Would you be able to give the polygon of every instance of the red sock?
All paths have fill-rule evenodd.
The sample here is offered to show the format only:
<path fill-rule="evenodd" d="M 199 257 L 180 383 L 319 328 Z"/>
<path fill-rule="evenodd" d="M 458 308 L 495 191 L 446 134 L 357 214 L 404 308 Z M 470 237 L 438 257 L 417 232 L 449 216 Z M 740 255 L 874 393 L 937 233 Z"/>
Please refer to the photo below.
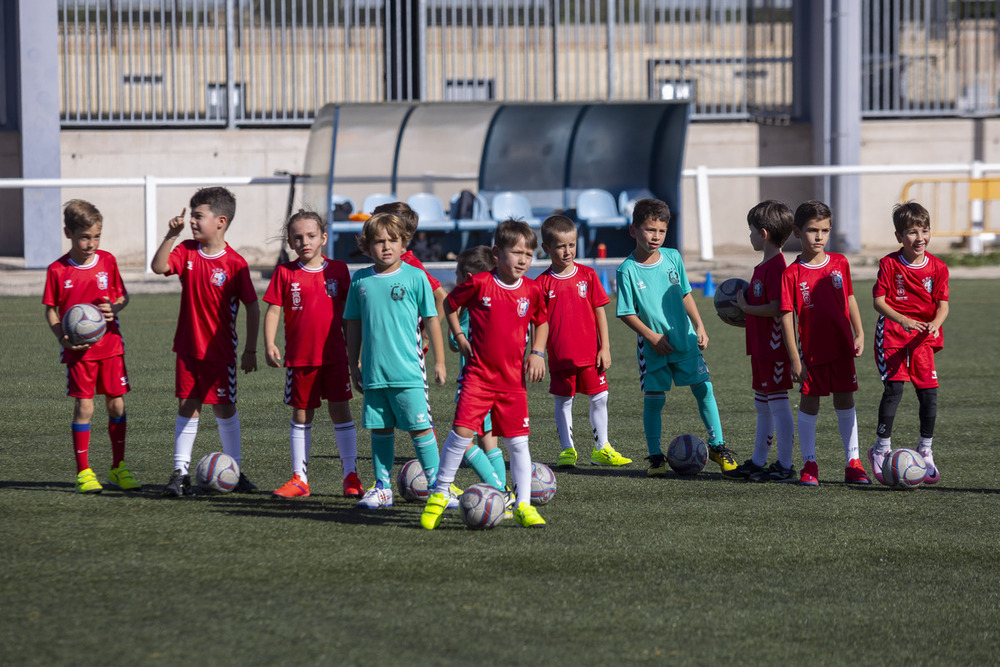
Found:
<path fill-rule="evenodd" d="M 89 468 L 88 457 L 90 437 L 90 424 L 82 424 L 72 423 L 72 438 L 78 473 Z"/>
<path fill-rule="evenodd" d="M 108 430 L 112 448 L 112 468 L 117 468 L 124 459 L 125 454 L 126 428 L 127 424 L 125 415 L 119 418 L 109 417 Z"/>

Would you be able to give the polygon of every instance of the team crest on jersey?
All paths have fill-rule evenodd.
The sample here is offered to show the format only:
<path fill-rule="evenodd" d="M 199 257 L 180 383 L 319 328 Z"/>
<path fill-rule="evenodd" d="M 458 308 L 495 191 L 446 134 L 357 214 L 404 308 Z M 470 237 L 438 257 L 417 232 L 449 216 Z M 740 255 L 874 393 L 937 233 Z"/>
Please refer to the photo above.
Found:
<path fill-rule="evenodd" d="M 482 300 L 482 305 L 487 308 L 491 307 L 491 297 L 487 296 L 483 296 L 481 302 Z"/>
<path fill-rule="evenodd" d="M 763 286 L 762 282 L 759 278 L 752 281 L 752 293 L 754 297 L 759 298 L 763 296 Z"/>
<path fill-rule="evenodd" d="M 831 272 L 831 277 L 833 285 L 836 289 L 841 289 L 843 286 L 843 278 L 842 274 L 838 271 Z"/>
<path fill-rule="evenodd" d="M 98 287 L 101 290 L 108 290 L 109 281 L 108 274 L 105 272 L 100 272 L 96 275 Z"/>
<path fill-rule="evenodd" d="M 338 294 L 338 284 L 336 280 L 331 278 L 326 281 L 326 292 L 328 296 L 332 298 L 336 298 Z"/>
<path fill-rule="evenodd" d="M 577 283 L 578 295 L 582 298 L 587 298 L 588 285 L 586 281 L 581 281 Z"/>
<path fill-rule="evenodd" d="M 799 283 L 799 287 L 802 301 L 805 306 L 811 306 L 811 295 L 808 283 L 804 281 Z"/>
<path fill-rule="evenodd" d="M 228 276 L 225 270 L 221 268 L 215 268 L 212 272 L 210 280 L 211 284 L 216 287 L 221 287 L 226 281 Z"/>
<path fill-rule="evenodd" d="M 672 269 L 668 272 L 668 278 L 671 285 L 678 285 L 680 281 L 679 279 L 679 275 L 676 270 Z"/>
<path fill-rule="evenodd" d="M 293 282 L 290 287 L 291 293 L 292 307 L 295 309 L 301 309 L 302 305 L 301 287 L 299 282 Z"/>
<path fill-rule="evenodd" d="M 392 286 L 391 293 L 391 298 L 396 301 L 401 301 L 405 298 L 406 291 L 404 286 L 400 284 L 397 284 Z"/>
<path fill-rule="evenodd" d="M 517 300 L 517 313 L 519 317 L 524 317 L 527 313 L 529 305 L 529 299 L 525 297 L 522 297 Z"/>
<path fill-rule="evenodd" d="M 922 280 L 922 284 L 927 293 L 930 294 L 933 289 L 933 281 L 932 277 L 928 276 Z"/>
<path fill-rule="evenodd" d="M 904 298 L 906 294 L 904 281 L 903 277 L 899 272 L 894 275 L 894 282 L 896 294 L 897 297 Z"/>

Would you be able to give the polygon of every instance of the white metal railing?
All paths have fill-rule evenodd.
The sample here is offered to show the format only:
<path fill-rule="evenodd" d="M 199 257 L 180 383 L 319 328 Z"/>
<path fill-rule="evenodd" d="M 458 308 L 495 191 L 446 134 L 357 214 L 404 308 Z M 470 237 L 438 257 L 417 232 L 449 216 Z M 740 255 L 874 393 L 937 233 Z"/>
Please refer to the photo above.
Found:
<path fill-rule="evenodd" d="M 975 161 L 966 163 L 828 166 L 787 166 L 732 168 L 712 168 L 700 166 L 683 170 L 682 177 L 694 179 L 700 254 L 701 260 L 708 261 L 714 259 L 714 243 L 712 229 L 710 180 L 720 178 L 753 177 L 761 178 L 854 175 L 918 174 L 966 174 L 971 178 L 981 178 L 987 173 L 1000 172 L 1000 163 L 987 163 Z M 290 176 L 256 177 L 161 177 L 148 175 L 143 177 L 107 178 L 15 179 L 0 179 L 0 189 L 84 187 L 131 187 L 142 188 L 144 192 L 144 229 L 145 265 L 147 272 L 158 245 L 157 224 L 157 191 L 160 186 L 207 186 L 290 185 Z M 977 211 L 982 215 L 982 203 L 973 202 L 973 229 L 982 227 L 982 218 L 976 219 Z M 973 235 L 970 239 L 970 250 L 981 250 L 981 241 Z M 476 174 L 463 175 L 449 175 L 446 179 L 459 178 L 476 181 Z M 430 174 L 421 178 L 432 181 L 436 178 Z M 356 179 L 338 179 L 344 181 Z"/>

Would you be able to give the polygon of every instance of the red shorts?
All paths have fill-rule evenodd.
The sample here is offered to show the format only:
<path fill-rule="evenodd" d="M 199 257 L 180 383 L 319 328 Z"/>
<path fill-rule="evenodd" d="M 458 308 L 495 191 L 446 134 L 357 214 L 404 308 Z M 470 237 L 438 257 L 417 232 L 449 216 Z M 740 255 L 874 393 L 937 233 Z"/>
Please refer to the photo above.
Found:
<path fill-rule="evenodd" d="M 347 365 L 333 365 L 297 367 L 286 367 L 286 381 L 284 402 L 294 408 L 301 409 L 314 409 L 320 406 L 323 400 L 335 402 L 349 401 L 352 397 L 350 374 Z"/>
<path fill-rule="evenodd" d="M 769 360 L 763 360 L 751 355 L 752 387 L 756 392 L 769 393 L 792 389 L 793 383 L 791 378 L 790 363 L 786 360 L 779 361 Z"/>
<path fill-rule="evenodd" d="M 112 357 L 89 361 L 83 360 L 68 364 L 66 369 L 67 381 L 67 395 L 76 398 L 91 399 L 98 393 L 112 398 L 122 396 L 130 390 L 123 354 Z"/>
<path fill-rule="evenodd" d="M 853 358 L 848 358 L 840 361 L 807 366 L 808 377 L 801 385 L 801 393 L 810 396 L 826 396 L 832 393 L 849 393 L 857 391 L 858 387 L 855 366 Z"/>
<path fill-rule="evenodd" d="M 493 435 L 507 438 L 528 435 L 530 431 L 527 398 L 527 391 L 495 391 L 476 386 L 463 385 L 457 399 L 454 426 L 460 426 L 470 429 L 479 435 L 483 435 L 483 423 L 486 416 L 491 415 Z"/>
<path fill-rule="evenodd" d="M 237 365 L 201 360 L 178 354 L 176 358 L 175 371 L 175 396 L 182 399 L 197 398 L 204 404 L 221 405 L 236 404 Z"/>
<path fill-rule="evenodd" d="M 901 348 L 894 348 L 876 349 L 876 362 L 882 381 L 910 381 L 918 389 L 939 387 L 935 366 L 934 355 L 939 348 L 933 348 L 929 345 L 919 345 L 915 349 Z"/>
<path fill-rule="evenodd" d="M 587 395 L 595 395 L 608 390 L 605 373 L 599 373 L 595 365 L 586 367 L 575 367 L 550 371 L 550 384 L 549 393 L 556 396 L 573 397 L 577 392 Z"/>

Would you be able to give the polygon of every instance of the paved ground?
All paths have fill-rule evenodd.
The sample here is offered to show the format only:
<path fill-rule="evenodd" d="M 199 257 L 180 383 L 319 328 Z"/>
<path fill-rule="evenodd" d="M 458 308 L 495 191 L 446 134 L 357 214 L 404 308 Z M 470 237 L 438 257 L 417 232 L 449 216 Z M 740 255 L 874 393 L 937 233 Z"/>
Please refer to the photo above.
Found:
<path fill-rule="evenodd" d="M 692 282 L 703 282 L 709 270 L 716 284 L 729 277 L 749 277 L 755 264 L 761 260 L 758 253 L 728 253 L 717 255 L 712 262 L 704 262 L 696 258 L 686 257 L 685 264 Z M 0 296 L 41 296 L 44 289 L 45 270 L 25 270 L 21 258 L 0 258 Z M 144 272 L 140 267 L 121 267 L 122 277 L 129 292 L 134 294 L 149 293 L 180 292 L 180 283 L 175 277 L 167 278 Z M 888 249 L 875 253 L 863 253 L 851 256 L 852 276 L 856 279 L 874 279 L 879 259 Z M 950 272 L 953 278 L 1000 279 L 1000 264 L 981 267 L 957 267 Z M 447 286 L 454 281 L 454 262 L 438 262 L 428 264 L 428 269 Z M 583 260 L 589 264 L 593 261 L 598 271 L 604 270 L 611 281 L 621 258 L 610 258 L 602 260 Z M 270 268 L 255 267 L 253 271 L 255 285 L 260 293 L 266 289 L 270 276 Z M 549 263 L 537 259 L 530 275 L 536 275 L 546 268 Z M 790 262 L 796 253 L 789 253 L 785 256 Z M 351 271 L 364 265 L 351 265 Z"/>

